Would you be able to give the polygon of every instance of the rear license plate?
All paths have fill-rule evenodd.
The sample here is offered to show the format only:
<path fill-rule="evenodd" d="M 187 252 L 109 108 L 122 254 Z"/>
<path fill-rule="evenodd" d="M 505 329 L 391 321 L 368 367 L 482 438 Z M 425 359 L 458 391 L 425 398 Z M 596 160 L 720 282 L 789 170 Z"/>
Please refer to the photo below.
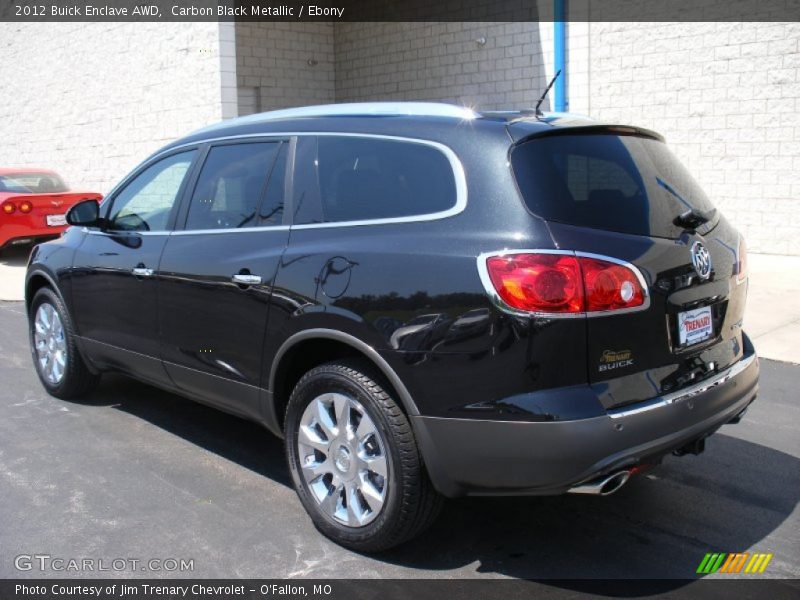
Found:
<path fill-rule="evenodd" d="M 48 226 L 62 226 L 67 224 L 65 214 L 61 214 L 59 215 L 46 215 L 46 222 Z"/>
<path fill-rule="evenodd" d="M 697 309 L 678 313 L 678 319 L 679 341 L 680 346 L 689 346 L 711 338 L 713 334 L 713 325 L 712 310 L 710 306 Z"/>

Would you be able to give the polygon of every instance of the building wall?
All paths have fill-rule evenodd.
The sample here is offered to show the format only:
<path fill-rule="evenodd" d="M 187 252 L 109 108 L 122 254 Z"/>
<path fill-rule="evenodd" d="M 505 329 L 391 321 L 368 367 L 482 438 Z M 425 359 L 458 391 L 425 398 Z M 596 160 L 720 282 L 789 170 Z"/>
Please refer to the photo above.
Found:
<path fill-rule="evenodd" d="M 0 48 L 3 77 L 3 101 L 0 105 L 0 166 L 34 165 L 53 168 L 74 186 L 105 192 L 135 165 L 160 146 L 196 128 L 222 119 L 222 114 L 221 57 L 219 51 L 220 32 L 218 23 L 159 24 L 155 23 L 1 23 L 0 28 Z"/>
<path fill-rule="evenodd" d="M 660 131 L 727 218 L 743 231 L 751 251 L 800 255 L 800 26 L 796 23 L 569 23 L 570 79 L 570 110 L 604 120 L 641 125 Z"/>
<path fill-rule="evenodd" d="M 334 25 L 330 23 L 252 22 L 238 22 L 236 26 L 236 66 L 239 114 L 242 115 L 292 106 L 330 103 L 335 101 L 334 84 Z"/>
<path fill-rule="evenodd" d="M 543 90 L 544 73 L 538 23 L 338 23 L 335 27 L 335 80 L 336 100 L 340 102 L 382 100 L 435 100 L 491 108 L 503 108 L 533 105 Z"/>
<path fill-rule="evenodd" d="M 254 111 L 316 103 L 381 100 L 440 100 L 487 108 L 532 107 L 552 74 L 552 23 L 237 23 L 60 23 L 0 23 L 0 67 L 3 73 L 4 102 L 0 106 L 0 166 L 41 165 L 57 169 L 73 184 L 105 191 L 144 157 L 167 142 L 205 124 Z M 569 24 L 569 110 L 604 120 L 633 123 L 660 131 L 726 215 L 745 232 L 751 251 L 800 254 L 800 23 L 586 23 L 574 22 Z"/>

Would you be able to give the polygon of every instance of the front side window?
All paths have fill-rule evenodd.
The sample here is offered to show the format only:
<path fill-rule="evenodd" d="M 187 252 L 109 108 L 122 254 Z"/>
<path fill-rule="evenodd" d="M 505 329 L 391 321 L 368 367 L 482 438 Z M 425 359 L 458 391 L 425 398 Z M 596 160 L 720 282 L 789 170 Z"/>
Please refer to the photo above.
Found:
<path fill-rule="evenodd" d="M 196 154 L 196 149 L 169 156 L 151 165 L 136 177 L 114 198 L 109 217 L 110 229 L 120 231 L 166 231 L 170 214 L 177 200 L 180 189 Z"/>
<path fill-rule="evenodd" d="M 447 211 L 456 205 L 457 197 L 455 176 L 449 160 L 439 149 L 426 144 L 408 141 L 349 136 L 318 136 L 314 161 L 303 153 L 303 149 L 312 150 L 312 144 L 298 144 L 295 192 L 295 223 L 326 222 L 342 222 L 422 216 Z M 311 206 L 319 197 L 318 210 L 312 210 Z"/>
<path fill-rule="evenodd" d="M 186 230 L 229 229 L 252 227 L 263 224 L 278 223 L 282 216 L 282 176 L 280 180 L 280 190 L 267 194 L 267 182 L 282 144 L 278 142 L 259 142 L 222 145 L 211 148 L 199 176 L 190 204 L 186 224 Z M 264 195 L 269 195 L 270 207 L 264 207 L 267 212 L 261 220 L 257 214 Z"/>

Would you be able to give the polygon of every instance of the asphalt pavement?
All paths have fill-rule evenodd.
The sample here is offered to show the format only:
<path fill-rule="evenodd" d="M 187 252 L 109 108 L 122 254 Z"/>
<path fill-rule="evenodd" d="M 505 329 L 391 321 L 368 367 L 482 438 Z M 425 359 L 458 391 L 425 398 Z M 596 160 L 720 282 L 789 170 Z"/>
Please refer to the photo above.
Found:
<path fill-rule="evenodd" d="M 23 304 L 0 301 L 0 578 L 56 576 L 236 577 L 387 578 L 692 578 L 705 552 L 766 552 L 775 554 L 763 576 L 800 578 L 800 400 L 800 365 L 761 360 L 761 395 L 740 424 L 725 426 L 708 441 L 704 455 L 667 459 L 663 465 L 637 478 L 611 497 L 496 498 L 449 501 L 437 523 L 420 538 L 389 552 L 371 557 L 344 550 L 317 534 L 291 488 L 280 442 L 259 426 L 119 376 L 107 376 L 92 397 L 77 403 L 49 398 L 35 376 L 29 353 Z M 126 568 L 101 572 L 40 570 L 36 561 L 30 570 L 18 571 L 19 557 L 37 555 L 64 559 L 125 560 Z M 192 571 L 149 570 L 138 565 L 151 559 L 192 560 Z"/>

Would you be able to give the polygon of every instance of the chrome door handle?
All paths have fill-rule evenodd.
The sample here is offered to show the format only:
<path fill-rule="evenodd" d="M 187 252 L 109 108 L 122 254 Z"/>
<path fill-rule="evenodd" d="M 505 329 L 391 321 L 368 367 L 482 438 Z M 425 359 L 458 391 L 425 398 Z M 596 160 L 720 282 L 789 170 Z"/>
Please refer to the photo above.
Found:
<path fill-rule="evenodd" d="M 262 278 L 256 275 L 239 273 L 232 276 L 231 280 L 235 283 L 241 285 L 257 285 L 262 283 Z"/>
<path fill-rule="evenodd" d="M 142 267 L 136 267 L 132 269 L 133 275 L 139 277 L 151 277 L 154 273 L 153 269 Z"/>

